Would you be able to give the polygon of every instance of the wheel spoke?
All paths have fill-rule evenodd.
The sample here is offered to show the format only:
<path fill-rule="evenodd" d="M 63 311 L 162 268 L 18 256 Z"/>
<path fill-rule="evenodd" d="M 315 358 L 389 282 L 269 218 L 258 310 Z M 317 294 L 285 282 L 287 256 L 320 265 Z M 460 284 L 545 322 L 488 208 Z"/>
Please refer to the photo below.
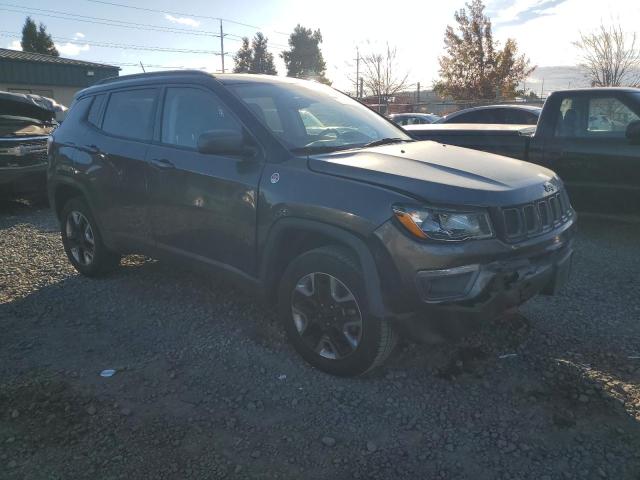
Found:
<path fill-rule="evenodd" d="M 322 335 L 316 345 L 315 350 L 319 355 L 325 358 L 331 359 L 335 359 L 339 358 L 339 351 L 330 336 L 325 334 L 326 335 Z"/>
<path fill-rule="evenodd" d="M 342 326 L 342 333 L 344 337 L 348 343 L 351 349 L 356 349 L 359 343 L 362 331 L 362 326 L 360 321 L 352 321 L 345 321 Z"/>
<path fill-rule="evenodd" d="M 95 241 L 93 233 L 91 226 L 87 223 L 87 224 L 84 231 L 84 240 L 93 247 L 95 245 Z"/>
<path fill-rule="evenodd" d="M 314 274 L 314 282 L 315 286 L 314 295 L 320 304 L 321 305 L 326 305 L 332 302 L 331 289 L 331 276 L 324 274 Z"/>
<path fill-rule="evenodd" d="M 331 297 L 335 302 L 342 303 L 353 301 L 355 301 L 353 294 L 347 289 L 345 285 L 336 278 L 331 276 L 330 281 Z"/>

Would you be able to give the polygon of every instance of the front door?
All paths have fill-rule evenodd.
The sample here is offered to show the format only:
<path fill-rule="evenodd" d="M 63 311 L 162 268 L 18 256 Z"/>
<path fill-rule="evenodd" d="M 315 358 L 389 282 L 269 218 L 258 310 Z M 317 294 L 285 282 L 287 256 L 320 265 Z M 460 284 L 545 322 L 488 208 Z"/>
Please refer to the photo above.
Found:
<path fill-rule="evenodd" d="M 197 146 L 198 138 L 202 133 L 213 130 L 236 130 L 243 132 L 243 126 L 214 92 L 195 86 L 166 87 L 158 143 L 148 148 L 147 157 L 150 167 L 151 219 L 158 248 L 163 250 L 217 266 L 227 267 L 251 275 L 256 272 L 256 231 L 258 186 L 263 165 L 260 155 L 250 158 L 199 153 Z"/>
<path fill-rule="evenodd" d="M 566 96 L 559 105 L 558 120 L 553 137 L 546 140 L 544 146 L 544 153 L 547 165 L 555 171 L 566 184 L 572 201 L 575 207 L 580 210 L 616 213 L 637 213 L 640 202 L 640 146 L 632 144 L 625 135 L 628 124 L 640 119 L 640 113 L 625 103 L 624 97 L 617 97 L 611 94 L 597 94 L 589 93 Z"/>

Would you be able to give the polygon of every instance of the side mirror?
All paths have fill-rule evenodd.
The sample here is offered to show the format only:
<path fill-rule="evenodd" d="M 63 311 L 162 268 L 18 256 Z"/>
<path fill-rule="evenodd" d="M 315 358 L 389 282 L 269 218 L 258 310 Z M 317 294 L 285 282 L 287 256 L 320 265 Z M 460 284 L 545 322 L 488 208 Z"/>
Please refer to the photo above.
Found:
<path fill-rule="evenodd" d="M 255 154 L 256 149 L 246 143 L 243 133 L 235 130 L 213 130 L 202 133 L 198 139 L 197 148 L 200 153 L 208 154 L 225 155 L 249 156 Z"/>
<path fill-rule="evenodd" d="M 640 120 L 636 120 L 629 123 L 626 129 L 625 136 L 631 143 L 636 144 L 640 144 Z"/>

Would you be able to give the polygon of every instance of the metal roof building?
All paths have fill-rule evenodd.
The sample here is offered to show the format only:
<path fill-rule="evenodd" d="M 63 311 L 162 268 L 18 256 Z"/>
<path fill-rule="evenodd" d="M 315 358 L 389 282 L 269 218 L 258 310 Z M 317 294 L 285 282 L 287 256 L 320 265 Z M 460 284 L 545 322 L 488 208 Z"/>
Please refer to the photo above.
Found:
<path fill-rule="evenodd" d="M 70 105 L 76 92 L 108 77 L 118 76 L 120 68 L 115 66 L 77 60 L 35 53 L 0 48 L 0 89 L 11 92 L 36 94 L 55 99 L 59 103 L 68 106 Z"/>

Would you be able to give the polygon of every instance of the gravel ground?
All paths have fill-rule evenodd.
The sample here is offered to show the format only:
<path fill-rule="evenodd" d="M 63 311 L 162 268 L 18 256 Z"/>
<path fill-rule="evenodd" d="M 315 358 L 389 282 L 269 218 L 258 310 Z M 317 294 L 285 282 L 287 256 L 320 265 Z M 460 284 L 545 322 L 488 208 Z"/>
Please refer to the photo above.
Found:
<path fill-rule="evenodd" d="M 64 257 L 56 222 L 49 211 L 18 203 L 0 204 L 0 479 L 212 479 L 216 478 L 519 479 L 640 479 L 640 224 L 581 219 L 574 274 L 568 289 L 561 296 L 533 298 L 520 312 L 490 323 L 476 335 L 453 345 L 427 346 L 407 343 L 400 346 L 386 367 L 363 379 L 338 379 L 306 366 L 285 341 L 275 316 L 246 295 L 217 280 L 139 257 L 126 257 L 121 270 L 105 279 L 93 280 L 78 276 Z M 112 378 L 103 378 L 98 374 L 109 367 L 117 370 Z"/>

